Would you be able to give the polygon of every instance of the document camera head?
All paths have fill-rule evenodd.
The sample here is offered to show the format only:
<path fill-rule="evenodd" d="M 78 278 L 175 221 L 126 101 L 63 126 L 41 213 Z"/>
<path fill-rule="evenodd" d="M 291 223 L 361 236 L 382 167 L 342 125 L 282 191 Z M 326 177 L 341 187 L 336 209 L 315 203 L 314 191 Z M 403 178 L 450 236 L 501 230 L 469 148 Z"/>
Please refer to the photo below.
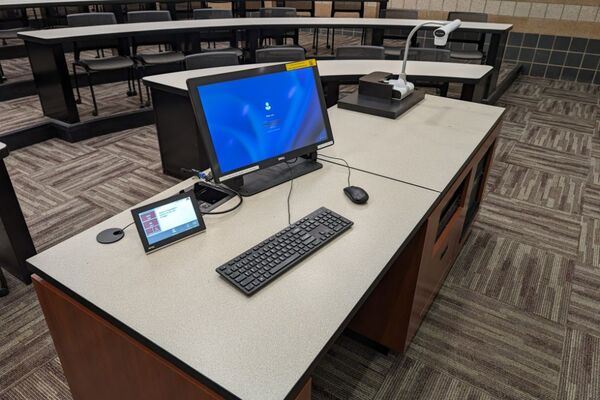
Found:
<path fill-rule="evenodd" d="M 448 38 L 450 33 L 457 29 L 461 24 L 461 19 L 456 19 L 434 30 L 434 42 L 435 46 L 439 46 L 441 47 L 446 46 Z"/>

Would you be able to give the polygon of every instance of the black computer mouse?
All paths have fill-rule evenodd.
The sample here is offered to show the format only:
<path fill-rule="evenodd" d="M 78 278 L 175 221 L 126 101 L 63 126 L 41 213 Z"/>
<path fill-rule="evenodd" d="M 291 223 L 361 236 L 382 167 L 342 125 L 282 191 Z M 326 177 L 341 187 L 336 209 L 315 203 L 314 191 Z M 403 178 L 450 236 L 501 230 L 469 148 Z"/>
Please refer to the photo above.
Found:
<path fill-rule="evenodd" d="M 344 192 L 351 201 L 356 204 L 364 204 L 368 201 L 369 197 L 368 193 L 363 189 L 359 187 L 355 186 L 350 186 L 343 188 Z"/>

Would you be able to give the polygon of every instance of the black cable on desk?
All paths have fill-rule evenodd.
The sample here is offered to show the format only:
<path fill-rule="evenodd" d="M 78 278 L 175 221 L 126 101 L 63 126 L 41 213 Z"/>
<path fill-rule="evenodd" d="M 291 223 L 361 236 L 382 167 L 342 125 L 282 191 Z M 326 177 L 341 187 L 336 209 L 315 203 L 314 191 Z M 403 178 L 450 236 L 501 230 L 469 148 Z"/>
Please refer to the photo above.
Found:
<path fill-rule="evenodd" d="M 351 168 L 349 164 L 346 160 L 342 158 L 319 154 L 318 158 L 319 159 L 319 157 L 324 157 L 328 158 L 343 161 L 346 166 L 348 170 L 348 175 L 347 180 L 348 186 L 351 186 L 350 182 L 351 172 Z M 321 161 L 325 161 L 328 162 L 328 160 L 320 159 Z"/>
<path fill-rule="evenodd" d="M 287 198 L 287 203 L 288 221 L 288 225 L 291 225 L 291 208 L 290 201 L 293 188 L 293 184 L 294 180 L 292 169 L 290 165 L 291 164 L 297 161 L 297 158 L 292 161 L 288 162 L 288 161 L 285 162 L 288 168 L 289 173 L 291 178 L 290 181 L 290 187 Z"/>

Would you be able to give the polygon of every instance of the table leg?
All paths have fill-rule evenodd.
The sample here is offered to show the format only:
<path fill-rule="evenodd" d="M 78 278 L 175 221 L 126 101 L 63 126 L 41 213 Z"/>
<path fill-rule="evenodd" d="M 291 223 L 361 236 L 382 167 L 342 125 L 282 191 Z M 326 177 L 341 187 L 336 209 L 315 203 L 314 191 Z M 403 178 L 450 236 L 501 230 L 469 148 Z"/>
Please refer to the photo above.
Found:
<path fill-rule="evenodd" d="M 30 272 L 26 265 L 25 259 L 37 254 L 14 190 L 11 180 L 3 160 L 0 157 L 0 244 L 0 260 L 2 260 L 2 267 L 24 283 L 31 283 Z M 1 282 L 2 276 L 0 282 L 4 284 L 7 282 Z"/>
<path fill-rule="evenodd" d="M 80 121 L 72 89 L 69 72 L 63 49 L 61 44 L 53 44 L 45 45 L 32 42 L 26 40 L 26 45 L 35 82 L 38 92 L 44 115 L 67 123 L 75 123 Z"/>
<path fill-rule="evenodd" d="M 339 96 L 339 91 L 340 83 L 337 81 L 328 81 L 323 83 L 325 88 L 326 96 L 326 104 L 327 108 L 334 106 L 338 102 Z"/>
<path fill-rule="evenodd" d="M 255 53 L 259 46 L 259 29 L 246 29 L 246 47 L 248 51 L 249 57 L 247 61 L 250 63 L 255 63 Z"/>
<path fill-rule="evenodd" d="M 487 98 L 492 93 L 493 93 L 496 87 L 503 58 L 506 43 L 508 35 L 507 31 L 491 34 L 490 44 L 486 58 L 486 64 L 493 67 L 487 86 L 484 92 L 484 96 Z"/>
<path fill-rule="evenodd" d="M 465 83 L 462 85 L 461 96 L 461 100 L 470 101 L 479 103 L 482 101 L 483 97 L 489 78 L 483 78 L 477 83 Z"/>

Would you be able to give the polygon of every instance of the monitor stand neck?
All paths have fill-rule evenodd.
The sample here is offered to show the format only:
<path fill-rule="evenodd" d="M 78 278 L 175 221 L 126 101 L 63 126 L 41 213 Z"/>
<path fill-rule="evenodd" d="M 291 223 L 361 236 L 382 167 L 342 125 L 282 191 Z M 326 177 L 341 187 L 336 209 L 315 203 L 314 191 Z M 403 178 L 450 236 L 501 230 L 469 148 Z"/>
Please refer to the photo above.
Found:
<path fill-rule="evenodd" d="M 296 161 L 287 163 L 282 162 L 270 167 L 253 172 L 240 177 L 232 178 L 223 182 L 223 183 L 243 196 L 250 196 L 281 184 L 293 179 L 322 168 L 322 164 L 316 161 L 316 152 L 302 157 L 298 157 Z"/>

